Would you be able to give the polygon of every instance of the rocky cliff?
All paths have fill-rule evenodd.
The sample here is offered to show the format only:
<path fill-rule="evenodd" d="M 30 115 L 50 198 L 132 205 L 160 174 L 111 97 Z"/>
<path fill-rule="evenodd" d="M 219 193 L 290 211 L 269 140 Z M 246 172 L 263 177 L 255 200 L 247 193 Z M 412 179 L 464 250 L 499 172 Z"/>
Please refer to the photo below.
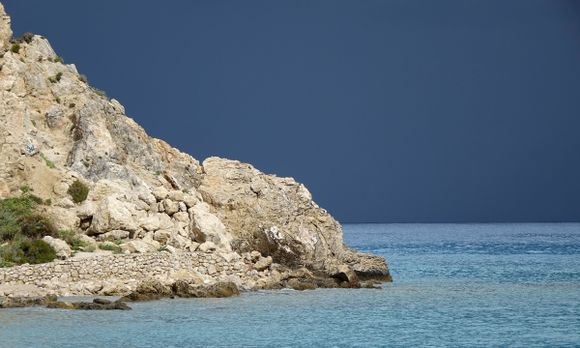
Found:
<path fill-rule="evenodd" d="M 99 242 L 113 240 L 123 253 L 152 253 L 162 251 L 193 253 L 197 251 L 241 254 L 257 251 L 265 258 L 270 256 L 274 263 L 293 269 L 304 267 L 320 274 L 334 275 L 345 270 L 353 271 L 361 278 L 388 280 L 390 276 L 383 258 L 352 251 L 343 244 L 341 225 L 314 202 L 306 187 L 292 179 L 266 175 L 249 164 L 213 157 L 201 162 L 158 139 L 152 138 L 132 119 L 127 116 L 122 105 L 89 85 L 73 64 L 65 64 L 43 36 L 28 34 L 13 40 L 9 17 L 0 3 L 0 198 L 20 196 L 24 188 L 47 203 L 36 208 L 51 220 L 59 230 L 67 230 Z M 71 187 L 77 181 L 88 187 L 88 197 L 76 200 L 71 194 Z M 70 253 L 65 249 L 60 258 L 70 257 Z"/>

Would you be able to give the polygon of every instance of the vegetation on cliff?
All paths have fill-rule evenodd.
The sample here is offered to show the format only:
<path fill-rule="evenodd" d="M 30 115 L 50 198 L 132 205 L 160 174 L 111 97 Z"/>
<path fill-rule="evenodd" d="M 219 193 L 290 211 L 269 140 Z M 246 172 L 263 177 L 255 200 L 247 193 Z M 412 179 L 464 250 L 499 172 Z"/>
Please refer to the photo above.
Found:
<path fill-rule="evenodd" d="M 57 234 L 56 230 L 50 221 L 42 215 L 37 213 L 35 207 L 42 201 L 38 198 L 30 193 L 25 193 L 21 196 L 0 200 L 0 267 L 26 263 L 35 264 L 49 262 L 56 258 L 56 253 L 54 249 L 40 238 L 45 236 L 53 236 Z"/>

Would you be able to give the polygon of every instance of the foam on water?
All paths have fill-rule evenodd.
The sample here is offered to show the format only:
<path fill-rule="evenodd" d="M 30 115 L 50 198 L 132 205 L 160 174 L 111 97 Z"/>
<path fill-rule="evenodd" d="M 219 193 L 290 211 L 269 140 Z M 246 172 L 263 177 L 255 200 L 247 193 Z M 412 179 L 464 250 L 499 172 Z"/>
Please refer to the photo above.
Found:
<path fill-rule="evenodd" d="M 384 255 L 388 258 L 395 281 L 379 290 L 320 290 L 300 292 L 290 290 L 249 293 L 236 298 L 220 299 L 182 299 L 133 304 L 134 311 L 111 312 L 50 310 L 39 308 L 0 310 L 0 347 L 158 347 L 215 346 L 391 346 L 580 346 L 580 224 L 443 225 L 415 224 L 387 225 L 345 225 L 345 242 L 357 249 Z"/>

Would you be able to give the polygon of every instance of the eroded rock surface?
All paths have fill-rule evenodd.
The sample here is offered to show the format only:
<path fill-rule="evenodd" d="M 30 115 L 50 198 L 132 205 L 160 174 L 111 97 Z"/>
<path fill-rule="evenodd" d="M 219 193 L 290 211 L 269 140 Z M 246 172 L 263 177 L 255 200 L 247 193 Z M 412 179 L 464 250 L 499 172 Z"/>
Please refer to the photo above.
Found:
<path fill-rule="evenodd" d="M 39 210 L 53 221 L 58 229 L 75 231 L 93 249 L 130 254 L 199 252 L 226 255 L 257 253 L 256 260 L 247 260 L 251 272 L 267 272 L 278 267 L 294 270 L 304 268 L 332 279 L 355 284 L 354 278 L 390 280 L 389 270 L 383 258 L 352 251 L 344 245 L 341 226 L 329 213 L 315 203 L 306 187 L 293 179 L 264 174 L 249 164 L 215 157 L 208 158 L 202 163 L 161 140 L 149 137 L 141 126 L 126 115 L 124 107 L 116 100 L 110 100 L 89 85 L 73 64 L 64 64 L 44 37 L 32 36 L 18 42 L 19 50 L 12 50 L 10 20 L 0 3 L 0 198 L 20 195 L 22 186 L 29 187 L 34 194 L 50 204 L 40 205 Z M 244 288 L 258 288 L 289 283 L 301 288 L 309 287 L 302 276 L 300 281 L 274 279 L 259 281 L 255 279 L 240 285 Z M 88 197 L 80 202 L 70 195 L 70 187 L 78 180 L 89 188 Z M 62 245 L 61 240 L 46 240 L 58 250 L 60 259 L 70 258 L 74 252 Z M 213 264 L 203 270 L 213 277 L 219 272 Z"/>

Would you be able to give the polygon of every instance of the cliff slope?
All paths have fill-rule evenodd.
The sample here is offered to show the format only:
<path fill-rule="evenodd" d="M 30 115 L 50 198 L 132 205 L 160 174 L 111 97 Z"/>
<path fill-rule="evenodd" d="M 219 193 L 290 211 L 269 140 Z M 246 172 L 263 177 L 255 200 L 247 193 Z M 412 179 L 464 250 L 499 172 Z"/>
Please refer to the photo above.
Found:
<path fill-rule="evenodd" d="M 240 254 L 257 251 L 265 257 L 271 256 L 274 262 L 293 269 L 305 267 L 312 271 L 332 275 L 342 270 L 352 270 L 361 278 L 388 280 L 390 276 L 383 258 L 352 251 L 343 244 L 341 225 L 314 202 L 308 190 L 291 178 L 283 178 L 264 174 L 250 165 L 231 160 L 213 157 L 201 162 L 158 139 L 152 138 L 133 120 L 126 115 L 122 104 L 90 86 L 73 64 L 65 64 L 56 54 L 46 38 L 36 35 L 25 35 L 19 39 L 13 39 L 9 19 L 0 3 L 0 198 L 20 196 L 24 187 L 49 204 L 38 205 L 38 209 L 52 220 L 59 230 L 69 230 L 99 242 L 114 240 L 124 253 L 147 253 L 161 250 L 195 252 L 200 250 Z M 88 187 L 88 197 L 75 201 L 70 188 L 77 180 Z"/>

